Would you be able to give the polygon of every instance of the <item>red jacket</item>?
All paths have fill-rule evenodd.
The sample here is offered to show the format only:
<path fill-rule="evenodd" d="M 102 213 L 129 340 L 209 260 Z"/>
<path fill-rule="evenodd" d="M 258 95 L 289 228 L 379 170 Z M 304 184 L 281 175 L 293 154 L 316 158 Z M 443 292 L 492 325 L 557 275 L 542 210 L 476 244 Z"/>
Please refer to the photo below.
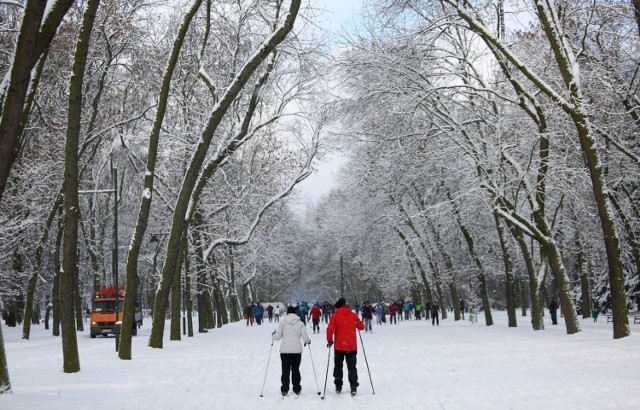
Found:
<path fill-rule="evenodd" d="M 396 303 L 391 303 L 389 306 L 389 312 L 392 313 L 392 314 L 397 312 L 397 310 L 398 310 L 396 305 L 394 304 Z"/>
<path fill-rule="evenodd" d="M 331 318 L 327 330 L 327 342 L 334 342 L 334 349 L 338 351 L 357 351 L 357 346 L 356 329 L 364 330 L 364 324 L 356 314 L 347 306 L 342 306 L 336 310 L 335 314 Z"/>
<path fill-rule="evenodd" d="M 313 318 L 314 320 L 318 320 L 322 315 L 322 311 L 316 306 L 314 306 L 311 310 L 309 316 L 309 318 Z"/>

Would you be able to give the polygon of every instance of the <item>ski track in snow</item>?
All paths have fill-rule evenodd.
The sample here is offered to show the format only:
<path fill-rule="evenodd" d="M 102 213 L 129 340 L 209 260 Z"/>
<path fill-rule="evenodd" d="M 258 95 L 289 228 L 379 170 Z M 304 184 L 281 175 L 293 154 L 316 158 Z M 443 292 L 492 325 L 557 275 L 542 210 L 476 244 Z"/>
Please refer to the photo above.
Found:
<path fill-rule="evenodd" d="M 240 322 L 188 338 L 182 334 L 182 341 L 169 341 L 167 324 L 163 350 L 147 347 L 150 319 L 134 338 L 131 361 L 117 359 L 114 337 L 90 339 L 87 331 L 78 334 L 81 371 L 75 374 L 62 373 L 62 350 L 59 337 L 55 338 L 41 325 L 32 327 L 31 341 L 20 340 L 21 328 L 3 328 L 13 394 L 0 395 L 0 410 L 63 409 L 278 409 L 446 409 L 536 409 L 558 407 L 573 409 L 638 409 L 638 365 L 640 361 L 640 325 L 631 326 L 633 333 L 629 338 L 612 340 L 612 325 L 602 318 L 598 324 L 589 319 L 581 320 L 582 333 L 568 336 L 560 318 L 558 327 L 545 322 L 546 330 L 535 332 L 530 329 L 528 317 L 518 317 L 519 328 L 508 328 L 505 312 L 494 312 L 495 325 L 490 327 L 449 318 L 434 327 L 430 321 L 402 321 L 397 325 L 374 325 L 372 333 L 361 333 L 374 387 L 374 395 L 359 337 L 358 369 L 360 386 L 356 398 L 349 397 L 345 371 L 345 394 L 338 396 L 332 387 L 333 350 L 331 356 L 325 399 L 321 400 L 327 369 L 326 325 L 322 324 L 320 334 L 313 334 L 311 325 L 307 326 L 313 344 L 304 348 L 301 367 L 302 397 L 281 397 L 279 390 L 280 369 L 279 342 L 274 342 L 270 357 L 271 335 L 278 323 L 249 327 Z M 314 361 L 318 387 L 311 364 L 311 353 Z M 263 397 L 260 397 L 268 361 Z"/>

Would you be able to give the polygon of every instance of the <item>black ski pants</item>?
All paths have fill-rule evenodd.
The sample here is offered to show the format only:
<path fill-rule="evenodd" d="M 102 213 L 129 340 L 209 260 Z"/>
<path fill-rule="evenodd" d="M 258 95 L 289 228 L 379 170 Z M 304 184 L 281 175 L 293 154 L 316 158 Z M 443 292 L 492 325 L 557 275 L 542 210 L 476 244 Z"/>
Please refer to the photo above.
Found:
<path fill-rule="evenodd" d="M 346 359 L 348 374 L 348 379 L 349 383 L 352 388 L 358 386 L 358 377 L 356 365 L 357 363 L 357 351 L 341 351 L 335 350 L 334 361 L 334 371 L 333 373 L 336 389 L 342 389 L 343 381 L 343 361 Z"/>
<path fill-rule="evenodd" d="M 299 368 L 300 366 L 302 354 L 288 353 L 281 353 L 282 370 L 281 381 L 281 392 L 288 393 L 290 381 L 290 374 L 294 393 L 299 394 L 301 390 L 301 377 Z"/>

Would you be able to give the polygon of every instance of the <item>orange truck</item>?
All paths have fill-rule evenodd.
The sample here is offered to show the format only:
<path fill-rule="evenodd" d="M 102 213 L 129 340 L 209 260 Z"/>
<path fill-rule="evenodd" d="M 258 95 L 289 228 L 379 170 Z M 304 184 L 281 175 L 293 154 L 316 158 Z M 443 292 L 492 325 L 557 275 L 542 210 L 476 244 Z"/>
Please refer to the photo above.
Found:
<path fill-rule="evenodd" d="M 91 338 L 96 338 L 97 335 L 101 335 L 106 336 L 110 334 L 116 334 L 116 311 L 118 319 L 117 321 L 120 326 L 122 321 L 124 298 L 124 287 L 120 287 L 117 292 L 115 286 L 109 286 L 101 289 L 96 295 L 92 303 L 90 332 Z M 137 330 L 142 324 L 142 312 L 137 302 L 136 302 L 132 332 L 133 335 L 137 335 Z"/>

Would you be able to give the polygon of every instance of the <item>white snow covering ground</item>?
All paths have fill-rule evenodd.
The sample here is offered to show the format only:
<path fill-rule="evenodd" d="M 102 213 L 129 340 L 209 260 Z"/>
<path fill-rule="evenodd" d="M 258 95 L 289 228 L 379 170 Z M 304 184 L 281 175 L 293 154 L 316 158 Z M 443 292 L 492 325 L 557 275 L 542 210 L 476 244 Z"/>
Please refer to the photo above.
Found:
<path fill-rule="evenodd" d="M 333 351 L 324 401 L 318 393 L 323 391 L 328 358 L 323 325 L 321 334 L 314 334 L 308 326 L 313 343 L 305 349 L 302 359 L 302 395 L 298 398 L 281 396 L 279 391 L 280 375 L 279 342 L 275 342 L 271 352 L 271 333 L 278 324 L 268 322 L 260 326 L 247 327 L 244 323 L 236 323 L 179 341 L 169 341 L 166 334 L 163 350 L 146 347 L 151 323 L 148 318 L 134 341 L 132 361 L 117 359 L 114 337 L 91 339 L 87 331 L 78 334 L 81 372 L 73 374 L 63 374 L 61 341 L 41 325 L 33 327 L 31 341 L 20 340 L 21 329 L 2 326 L 13 393 L 0 395 L 0 410 L 30 409 L 302 409 L 518 409 L 640 409 L 640 325 L 634 325 L 631 317 L 632 336 L 613 341 L 611 324 L 602 315 L 596 324 L 590 319 L 581 320 L 582 333 L 567 336 L 561 317 L 559 326 L 550 325 L 547 314 L 546 330 L 535 332 L 528 326 L 529 318 L 519 316 L 519 328 L 508 328 L 505 312 L 494 312 L 495 326 L 484 326 L 482 313 L 478 324 L 448 319 L 435 326 L 426 321 L 403 321 L 396 325 L 373 326 L 373 333 L 362 333 L 364 353 L 359 339 L 358 367 L 360 386 L 356 397 L 337 396 L 332 387 Z M 363 352 L 367 359 L 371 374 L 370 379 Z"/>

